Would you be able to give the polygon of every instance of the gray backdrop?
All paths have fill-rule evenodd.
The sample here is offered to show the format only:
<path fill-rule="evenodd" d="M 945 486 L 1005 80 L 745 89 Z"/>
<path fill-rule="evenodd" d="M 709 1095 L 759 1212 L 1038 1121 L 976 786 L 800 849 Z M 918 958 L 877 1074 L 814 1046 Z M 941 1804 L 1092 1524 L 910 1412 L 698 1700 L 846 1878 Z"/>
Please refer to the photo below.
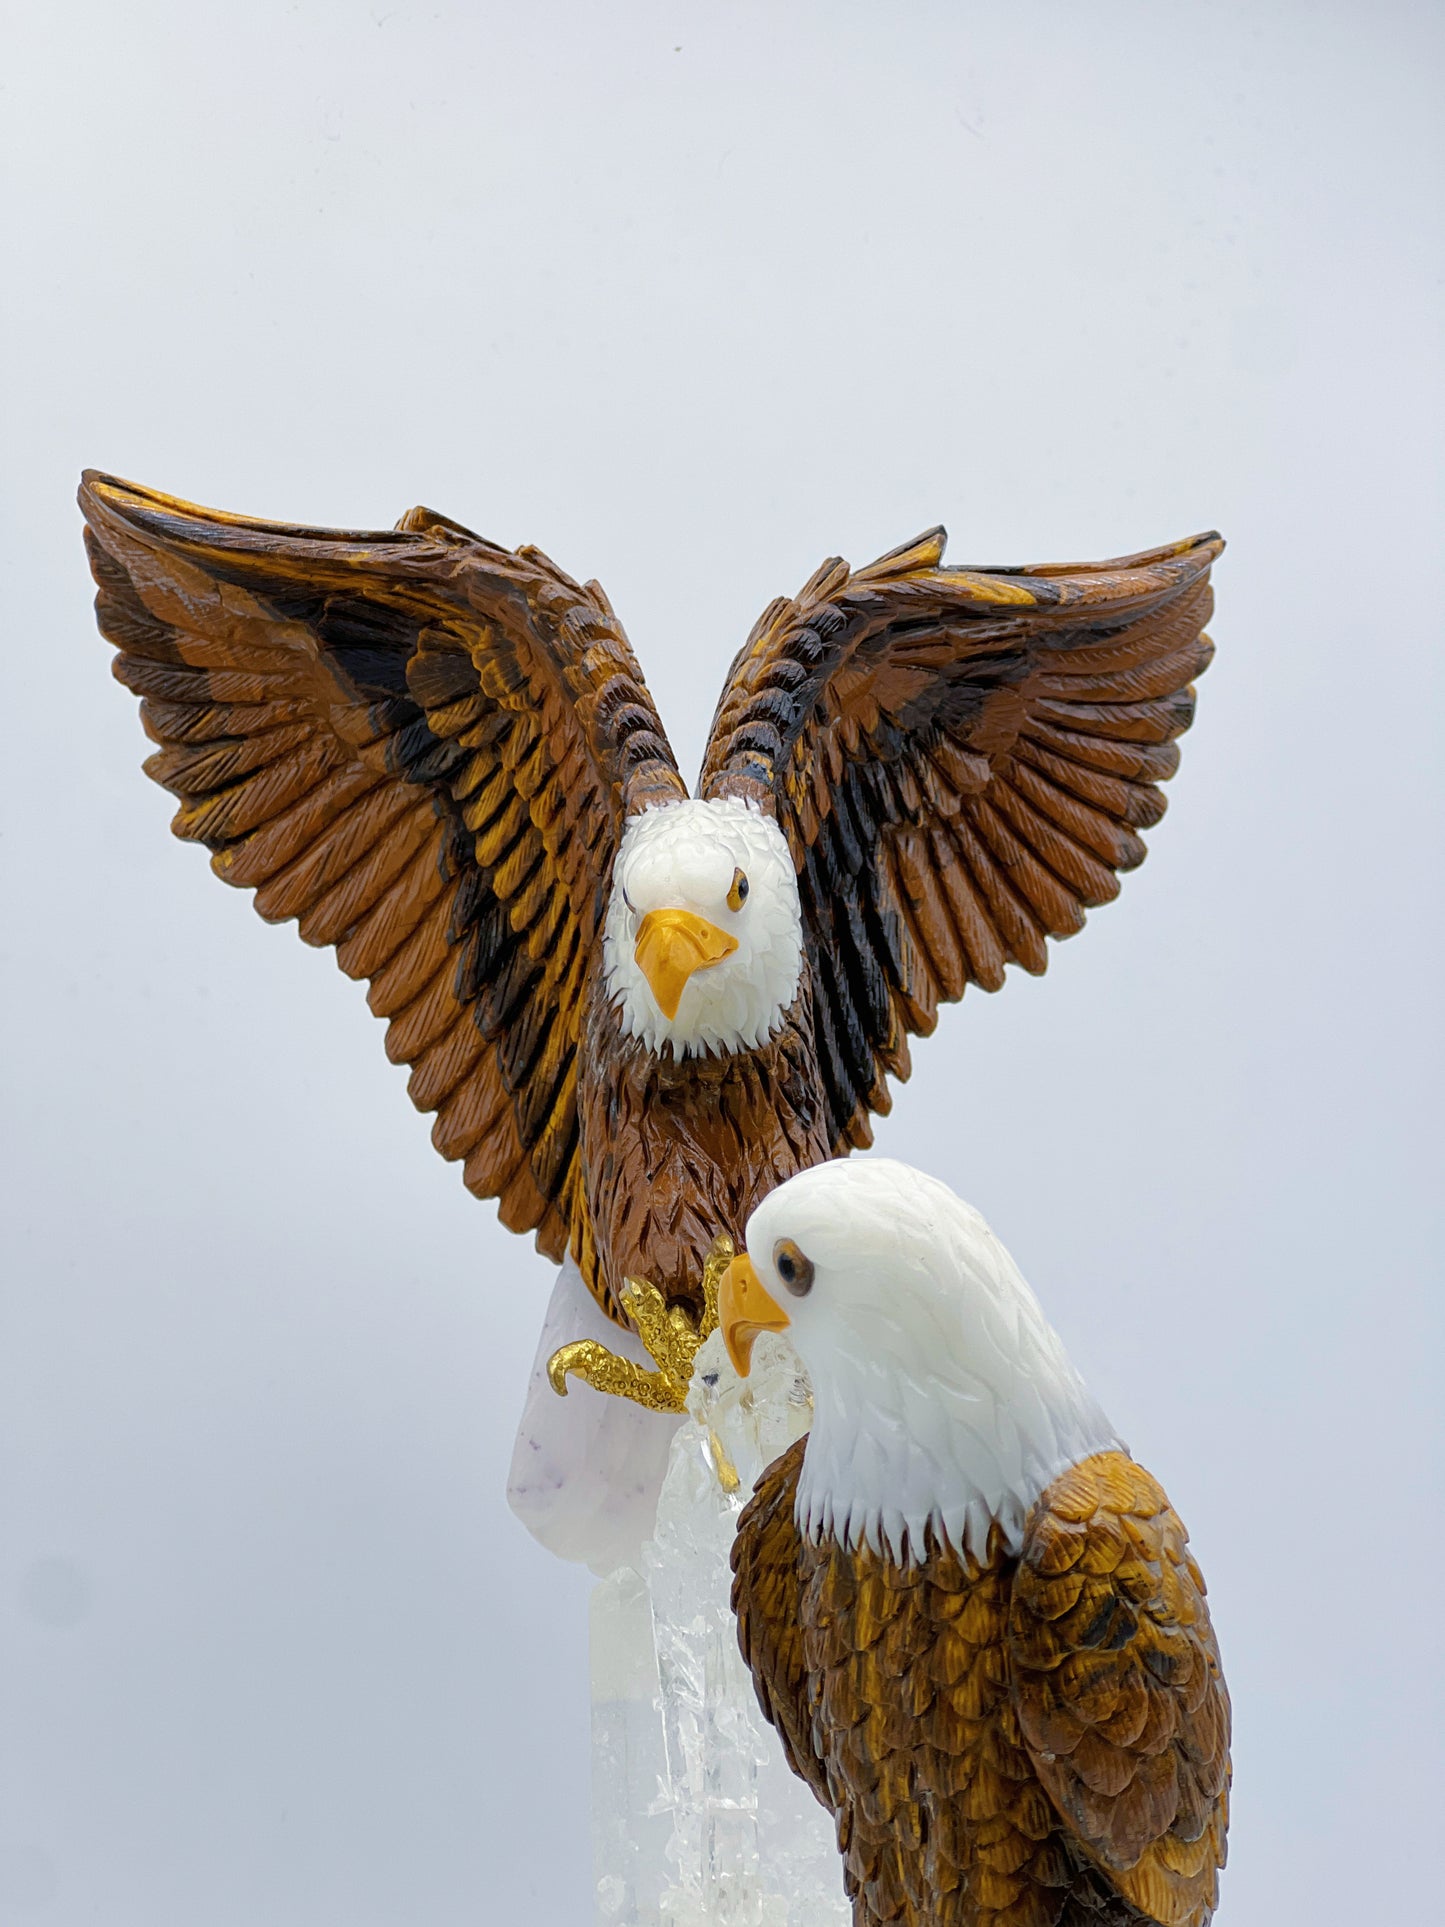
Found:
<path fill-rule="evenodd" d="M 170 801 L 141 777 L 142 731 L 93 628 L 72 492 L 86 462 L 236 511 L 381 526 L 418 500 L 605 580 L 691 772 L 727 662 L 761 607 L 836 550 L 860 562 L 943 518 L 958 562 L 1097 557 L 1220 525 L 1218 657 L 1150 861 L 1049 970 L 946 1013 L 878 1143 L 947 1177 L 994 1220 L 1138 1454 L 1167 1482 L 1208 1572 L 1237 1712 L 1237 1805 L 1223 1915 L 1232 1927 L 1431 1918 L 1439 1904 L 1439 1290 L 1431 1241 L 1439 1107 L 1439 561 L 1440 15 L 1417 4 L 543 4 L 52 3 L 10 10 L 3 57 L 7 319 L 3 973 L 8 1245 L 0 1384 L 0 1920 L 64 1927 L 431 1927 L 588 1919 L 586 1578 L 539 1553 L 503 1507 L 504 1468 L 550 1271 L 433 1153 L 356 985 L 220 885 L 166 830 Z"/>

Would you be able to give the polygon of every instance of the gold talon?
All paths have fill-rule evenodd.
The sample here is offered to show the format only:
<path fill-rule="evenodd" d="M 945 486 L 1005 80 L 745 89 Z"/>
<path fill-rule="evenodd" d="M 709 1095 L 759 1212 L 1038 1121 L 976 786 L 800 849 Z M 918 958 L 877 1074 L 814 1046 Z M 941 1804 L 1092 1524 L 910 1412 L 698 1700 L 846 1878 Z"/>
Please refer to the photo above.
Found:
<path fill-rule="evenodd" d="M 717 1329 L 719 1321 L 719 1303 L 721 1283 L 736 1253 L 733 1241 L 723 1232 L 714 1241 L 704 1262 L 702 1277 L 704 1308 L 699 1343 Z"/>
<path fill-rule="evenodd" d="M 710 1427 L 708 1436 L 709 1450 L 718 1481 L 725 1494 L 735 1493 L 741 1485 L 740 1474 L 728 1455 L 716 1430 Z"/>
<path fill-rule="evenodd" d="M 721 1280 L 736 1251 L 728 1234 L 718 1234 L 704 1263 L 702 1280 L 704 1304 L 701 1320 L 695 1325 L 682 1304 L 668 1306 L 660 1290 L 646 1279 L 626 1278 L 618 1296 L 657 1369 L 651 1370 L 593 1340 L 578 1340 L 562 1346 L 549 1359 L 547 1370 L 553 1390 L 565 1397 L 569 1374 L 608 1394 L 625 1397 L 653 1410 L 675 1414 L 684 1411 L 696 1353 L 718 1325 L 718 1300 Z"/>

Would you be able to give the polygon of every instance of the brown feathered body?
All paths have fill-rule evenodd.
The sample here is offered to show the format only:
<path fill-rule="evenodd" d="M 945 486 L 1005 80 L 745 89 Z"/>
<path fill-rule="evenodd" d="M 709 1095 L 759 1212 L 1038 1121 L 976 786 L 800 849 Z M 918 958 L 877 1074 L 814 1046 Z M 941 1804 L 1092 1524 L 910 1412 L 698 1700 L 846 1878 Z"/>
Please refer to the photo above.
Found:
<path fill-rule="evenodd" d="M 668 1280 L 668 1297 L 700 1312 L 702 1263 L 720 1231 L 740 1245 L 748 1217 L 769 1190 L 830 1154 L 811 1023 L 811 1000 L 804 990 L 775 1036 L 757 1050 L 682 1059 L 654 1054 L 640 1040 L 624 1036 L 617 1008 L 598 981 L 589 1000 L 583 1066 L 579 1082 L 579 1123 L 587 1218 L 601 1288 L 612 1298 L 629 1275 Z"/>
<path fill-rule="evenodd" d="M 805 1439 L 767 1469 L 740 1521 L 733 1556 L 739 1635 L 765 1713 L 780 1735 L 790 1764 L 834 1815 L 856 1927 L 1206 1927 L 1215 1906 L 1227 1816 L 1229 1708 L 1200 1574 L 1179 1521 L 1153 1477 L 1121 1452 L 1097 1453 L 1055 1479 L 1034 1507 L 1018 1557 L 1004 1553 L 995 1527 L 982 1563 L 933 1537 L 916 1561 L 801 1535 L 793 1514 Z"/>

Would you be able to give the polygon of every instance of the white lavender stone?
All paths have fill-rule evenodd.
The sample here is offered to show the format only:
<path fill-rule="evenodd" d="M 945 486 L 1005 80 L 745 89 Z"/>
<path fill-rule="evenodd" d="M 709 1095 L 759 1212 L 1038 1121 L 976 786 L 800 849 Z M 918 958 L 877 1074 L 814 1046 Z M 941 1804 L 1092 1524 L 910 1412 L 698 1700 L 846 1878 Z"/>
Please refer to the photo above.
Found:
<path fill-rule="evenodd" d="M 553 1390 L 547 1374 L 548 1360 L 562 1344 L 589 1337 L 644 1366 L 653 1364 L 638 1338 L 608 1321 L 587 1289 L 571 1257 L 561 1265 L 538 1343 L 509 1475 L 508 1499 L 514 1513 L 541 1544 L 562 1559 L 588 1565 L 599 1577 L 636 1562 L 652 1530 L 670 1442 L 678 1421 L 621 1398 L 607 1395 L 574 1378 L 564 1399 Z"/>

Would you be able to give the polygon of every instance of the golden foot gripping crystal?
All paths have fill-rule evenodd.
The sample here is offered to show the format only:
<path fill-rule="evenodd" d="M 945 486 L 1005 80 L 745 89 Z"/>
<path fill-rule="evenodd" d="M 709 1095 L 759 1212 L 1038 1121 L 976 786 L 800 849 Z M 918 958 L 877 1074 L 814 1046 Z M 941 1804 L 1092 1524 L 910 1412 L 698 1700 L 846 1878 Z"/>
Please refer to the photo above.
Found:
<path fill-rule="evenodd" d="M 684 1411 L 697 1351 L 717 1326 L 720 1282 L 736 1252 L 728 1234 L 718 1234 L 704 1263 L 702 1276 L 704 1309 L 696 1324 L 681 1303 L 669 1307 L 660 1290 L 649 1281 L 628 1277 L 620 1294 L 621 1302 L 657 1369 L 651 1370 L 614 1352 L 597 1340 L 580 1340 L 560 1347 L 549 1360 L 547 1374 L 555 1392 L 565 1397 L 569 1374 L 598 1390 L 626 1398 L 659 1412 L 678 1413 Z"/>

